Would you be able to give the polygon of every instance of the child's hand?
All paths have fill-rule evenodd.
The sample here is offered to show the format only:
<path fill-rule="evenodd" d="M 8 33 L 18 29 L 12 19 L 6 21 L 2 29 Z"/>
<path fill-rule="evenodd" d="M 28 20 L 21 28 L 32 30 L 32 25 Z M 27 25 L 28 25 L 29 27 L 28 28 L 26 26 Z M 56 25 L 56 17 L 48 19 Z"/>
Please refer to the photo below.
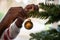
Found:
<path fill-rule="evenodd" d="M 28 19 L 27 14 L 27 13 L 22 7 L 17 17 L 17 21 L 15 22 L 17 26 L 17 27 L 21 28 L 22 26 L 22 24 L 27 17 Z"/>
<path fill-rule="evenodd" d="M 19 13 L 18 18 L 17 22 L 16 20 L 16 25 L 19 27 L 21 27 L 22 24 L 25 19 L 28 18 L 29 14 L 28 16 L 28 12 L 33 11 L 38 11 L 39 9 L 37 5 L 31 4 L 29 5 L 27 5 L 24 10 L 23 8 L 22 8 Z"/>

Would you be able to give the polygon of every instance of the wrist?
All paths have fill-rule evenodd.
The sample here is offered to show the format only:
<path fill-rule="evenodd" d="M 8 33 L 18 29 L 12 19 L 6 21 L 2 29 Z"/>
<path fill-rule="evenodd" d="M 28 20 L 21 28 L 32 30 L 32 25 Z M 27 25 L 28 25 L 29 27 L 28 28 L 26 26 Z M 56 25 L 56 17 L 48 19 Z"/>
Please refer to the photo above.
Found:
<path fill-rule="evenodd" d="M 22 24 L 24 21 L 18 18 L 16 22 L 15 23 L 18 28 L 21 28 L 22 26 Z"/>

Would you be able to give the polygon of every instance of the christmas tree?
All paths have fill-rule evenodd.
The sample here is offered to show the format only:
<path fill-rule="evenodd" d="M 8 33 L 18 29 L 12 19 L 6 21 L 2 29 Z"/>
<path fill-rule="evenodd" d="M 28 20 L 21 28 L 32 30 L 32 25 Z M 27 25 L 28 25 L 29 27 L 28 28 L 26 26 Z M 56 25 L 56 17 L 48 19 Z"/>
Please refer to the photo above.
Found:
<path fill-rule="evenodd" d="M 30 40 L 35 40 L 33 39 L 38 40 L 60 40 L 60 33 L 58 32 L 54 29 L 50 30 L 49 30 L 36 33 L 31 33 L 30 36 L 31 36 Z"/>
<path fill-rule="evenodd" d="M 55 22 L 58 22 L 60 19 L 60 5 L 55 5 L 53 4 L 49 5 L 45 4 L 45 5 L 42 3 L 39 4 L 39 9 L 43 9 L 45 11 L 39 12 L 39 10 L 33 11 L 34 12 L 29 12 L 29 16 L 35 17 L 37 18 L 48 19 L 46 18 L 50 19 L 45 23 L 48 24 Z"/>
<path fill-rule="evenodd" d="M 36 17 L 36 18 L 49 19 L 45 24 L 50 24 L 51 23 L 58 22 L 60 19 L 60 5 L 55 5 L 53 4 L 49 5 L 45 4 L 45 5 L 42 3 L 40 3 L 39 6 L 39 8 L 43 9 L 45 11 L 40 12 L 38 11 L 30 12 L 29 16 Z M 41 31 L 43 32 L 31 33 L 30 36 L 31 36 L 30 40 L 35 40 L 33 39 L 38 40 L 60 40 L 60 32 L 59 32 L 55 29 L 51 29 L 53 30 Z"/>

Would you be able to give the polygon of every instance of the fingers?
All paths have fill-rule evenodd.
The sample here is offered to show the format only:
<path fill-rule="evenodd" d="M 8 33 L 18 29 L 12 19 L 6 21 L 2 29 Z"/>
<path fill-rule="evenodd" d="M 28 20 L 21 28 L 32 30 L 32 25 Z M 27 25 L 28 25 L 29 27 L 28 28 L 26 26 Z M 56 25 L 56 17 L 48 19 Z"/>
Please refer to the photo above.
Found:
<path fill-rule="evenodd" d="M 26 19 L 27 18 L 27 14 L 23 8 L 20 13 L 19 11 L 19 13 L 18 17 L 22 17 L 20 18 Z"/>
<path fill-rule="evenodd" d="M 30 11 L 38 11 L 39 9 L 38 5 L 30 4 L 25 7 L 25 11 L 29 12 Z"/>
<path fill-rule="evenodd" d="M 28 12 L 34 11 L 38 11 L 39 9 L 38 5 L 30 4 L 28 5 L 23 9 L 24 8 L 22 8 L 19 13 L 18 17 L 22 17 L 24 19 L 28 18 Z"/>
<path fill-rule="evenodd" d="M 34 10 L 34 6 L 36 5 L 32 4 L 29 4 L 31 5 L 27 5 L 25 8 L 26 11 L 33 10 Z"/>

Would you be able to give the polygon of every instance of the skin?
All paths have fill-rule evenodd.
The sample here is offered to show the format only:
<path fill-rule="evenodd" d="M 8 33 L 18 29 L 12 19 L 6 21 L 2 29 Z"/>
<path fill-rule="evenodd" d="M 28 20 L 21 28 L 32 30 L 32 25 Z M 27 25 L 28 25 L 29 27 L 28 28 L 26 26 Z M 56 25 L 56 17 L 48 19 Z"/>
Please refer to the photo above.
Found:
<path fill-rule="evenodd" d="M 5 29 L 9 27 L 12 22 L 14 22 L 15 18 L 16 19 L 18 20 L 14 23 L 18 26 L 17 27 L 21 28 L 22 26 L 22 22 L 23 24 L 24 20 L 28 18 L 28 12 L 36 10 L 38 10 L 38 7 L 36 5 L 32 4 L 28 5 L 23 9 L 22 7 L 11 7 L 8 11 L 4 18 L 3 19 L 0 24 L 0 38 Z M 24 19 L 21 19 L 22 18 Z"/>

